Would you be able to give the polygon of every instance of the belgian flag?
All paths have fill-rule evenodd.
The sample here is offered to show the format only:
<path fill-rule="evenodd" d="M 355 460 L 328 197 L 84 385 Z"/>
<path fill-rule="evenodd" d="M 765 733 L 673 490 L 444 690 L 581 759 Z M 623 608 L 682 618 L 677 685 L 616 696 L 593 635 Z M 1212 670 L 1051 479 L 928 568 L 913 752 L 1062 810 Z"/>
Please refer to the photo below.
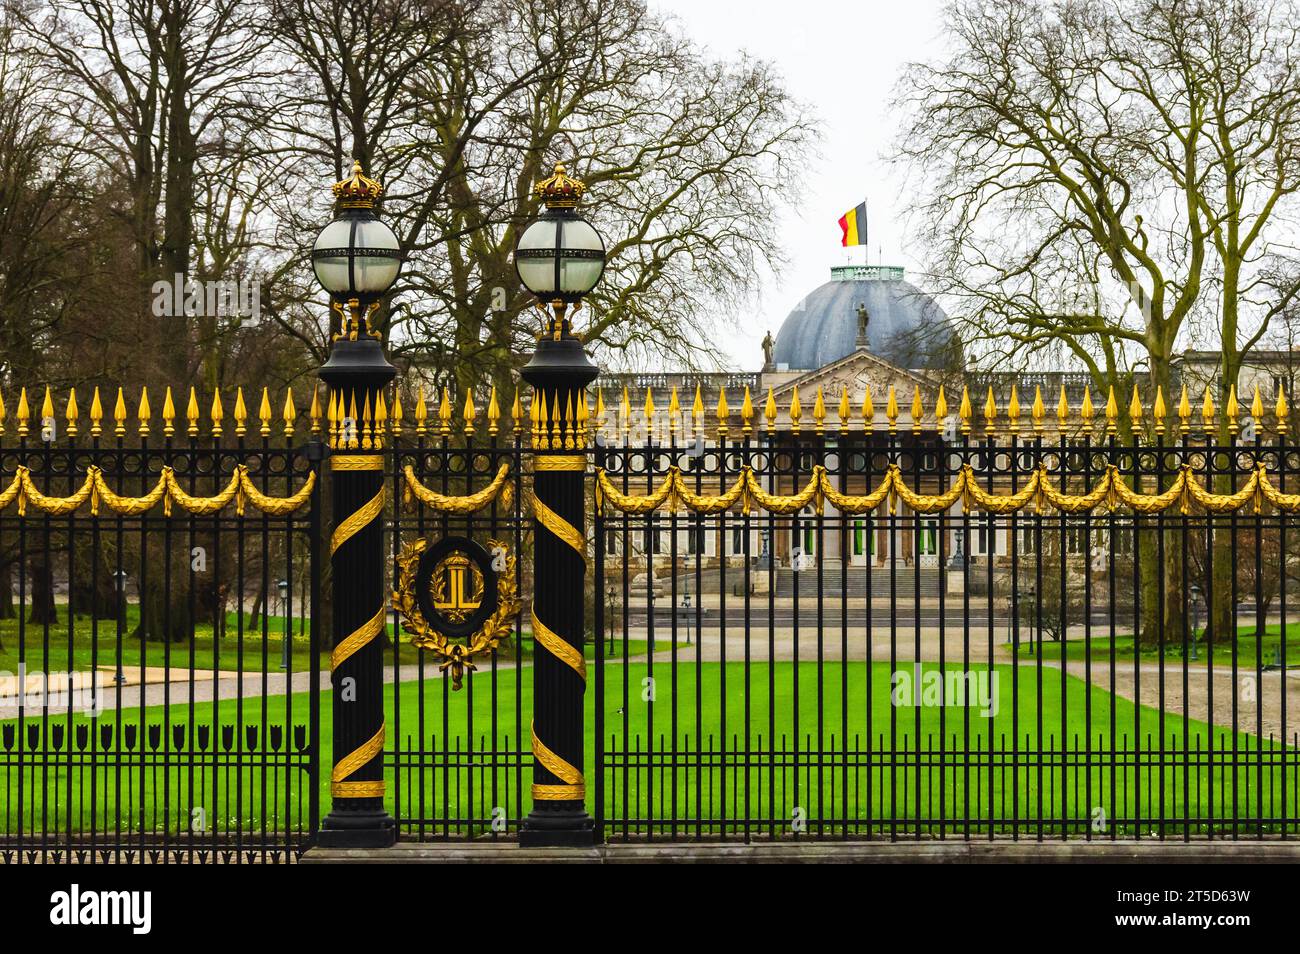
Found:
<path fill-rule="evenodd" d="M 837 221 L 842 231 L 842 246 L 846 247 L 858 245 L 867 245 L 867 222 L 866 203 L 864 202 L 848 212 Z"/>

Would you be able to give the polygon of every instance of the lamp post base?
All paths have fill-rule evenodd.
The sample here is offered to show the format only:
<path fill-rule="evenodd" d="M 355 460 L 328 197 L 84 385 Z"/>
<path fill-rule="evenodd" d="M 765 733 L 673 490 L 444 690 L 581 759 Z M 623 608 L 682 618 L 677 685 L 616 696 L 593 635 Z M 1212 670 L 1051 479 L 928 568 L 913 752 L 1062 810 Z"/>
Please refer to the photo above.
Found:
<path fill-rule="evenodd" d="M 580 803 L 577 808 L 558 811 L 533 811 L 524 821 L 519 833 L 519 847 L 591 847 L 595 842 L 594 822 Z"/>
<path fill-rule="evenodd" d="M 325 818 L 316 838 L 316 845 L 321 847 L 346 849 L 353 848 L 387 848 L 395 844 L 397 835 L 395 820 L 382 809 L 377 811 L 348 813 L 333 812 Z"/>

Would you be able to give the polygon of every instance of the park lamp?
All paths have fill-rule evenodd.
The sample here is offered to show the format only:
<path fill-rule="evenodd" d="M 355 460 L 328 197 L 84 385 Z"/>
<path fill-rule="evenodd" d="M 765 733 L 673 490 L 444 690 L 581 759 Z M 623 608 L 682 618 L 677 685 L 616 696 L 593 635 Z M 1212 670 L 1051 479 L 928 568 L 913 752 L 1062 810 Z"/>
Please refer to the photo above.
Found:
<path fill-rule="evenodd" d="M 571 314 L 580 307 L 581 299 L 597 285 L 605 268 L 606 254 L 601 235 L 575 210 L 586 188 L 583 182 L 566 174 L 564 164 L 556 163 L 552 176 L 534 185 L 533 194 L 545 204 L 545 210 L 520 236 L 514 255 L 516 271 L 521 282 L 537 299 L 537 306 L 545 313 L 549 308 L 547 332 L 557 341 L 569 332 Z"/>
<path fill-rule="evenodd" d="M 311 255 L 314 272 L 320 284 L 331 295 L 331 308 L 340 315 L 342 332 L 336 336 L 356 341 L 360 335 L 379 336 L 369 321 L 382 298 L 397 278 L 402 260 L 401 244 L 392 229 L 377 217 L 374 206 L 384 191 L 381 182 L 364 175 L 360 162 L 354 160 L 351 176 L 334 184 L 332 190 L 336 203 L 336 217 L 317 236 Z"/>

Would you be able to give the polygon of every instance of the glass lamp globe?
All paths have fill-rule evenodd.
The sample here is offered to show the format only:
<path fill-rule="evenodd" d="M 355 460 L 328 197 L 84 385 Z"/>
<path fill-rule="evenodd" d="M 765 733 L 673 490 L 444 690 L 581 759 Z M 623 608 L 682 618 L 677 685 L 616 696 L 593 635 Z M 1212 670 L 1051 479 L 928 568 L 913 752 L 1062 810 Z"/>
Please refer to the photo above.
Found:
<path fill-rule="evenodd" d="M 528 227 L 520 238 L 515 255 L 516 270 L 522 283 L 542 301 L 576 302 L 593 289 L 600 279 L 605 266 L 605 249 L 599 233 L 585 220 L 572 210 L 550 210 Z"/>
<path fill-rule="evenodd" d="M 534 187 L 534 195 L 543 200 L 547 210 L 521 234 L 515 250 L 515 266 L 521 283 L 542 302 L 575 303 L 594 288 L 601 278 L 605 265 L 605 248 L 600 235 L 575 209 L 585 190 L 583 182 L 566 174 L 564 165 L 557 163 L 553 175 Z"/>
<path fill-rule="evenodd" d="M 399 273 L 401 262 L 400 244 L 394 232 L 368 209 L 350 209 L 325 227 L 317 238 L 312 253 L 313 269 L 322 287 L 333 295 L 346 299 L 375 300 L 389 289 Z"/>

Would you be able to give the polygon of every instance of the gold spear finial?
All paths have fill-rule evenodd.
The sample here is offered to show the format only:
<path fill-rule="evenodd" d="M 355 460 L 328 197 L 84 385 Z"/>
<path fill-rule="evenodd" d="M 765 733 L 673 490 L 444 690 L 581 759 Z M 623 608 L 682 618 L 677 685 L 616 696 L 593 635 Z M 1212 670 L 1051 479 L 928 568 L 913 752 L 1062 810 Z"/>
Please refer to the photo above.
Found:
<path fill-rule="evenodd" d="M 1056 410 L 1058 422 L 1058 433 L 1064 433 L 1067 429 L 1070 412 L 1070 406 L 1065 385 L 1063 382 L 1060 388 L 1060 394 Z"/>
<path fill-rule="evenodd" d="M 769 432 L 773 430 L 777 414 L 777 408 L 772 387 L 769 387 L 764 409 L 765 425 L 765 430 Z"/>
<path fill-rule="evenodd" d="M 92 423 L 91 430 L 92 437 L 99 437 L 101 433 L 101 424 L 104 414 L 103 408 L 100 395 L 99 387 L 95 386 L 92 397 L 92 403 L 90 413 L 90 418 Z"/>
<path fill-rule="evenodd" d="M 1283 385 L 1280 381 L 1277 390 L 1277 397 L 1274 411 L 1276 419 L 1277 432 L 1281 435 L 1287 433 L 1287 418 L 1289 414 L 1289 408 Z"/>
<path fill-rule="evenodd" d="M 886 416 L 888 424 L 888 430 L 892 433 L 896 431 L 897 421 L 899 410 L 896 397 L 895 386 L 890 384 L 887 391 Z"/>
<path fill-rule="evenodd" d="M 997 414 L 997 407 L 993 389 L 991 385 L 988 388 L 987 396 L 984 408 L 984 415 L 986 422 L 986 432 L 992 434 L 995 430 Z"/>
<path fill-rule="evenodd" d="M 233 417 L 235 421 L 235 433 L 236 437 L 242 437 L 246 435 L 248 413 L 242 390 L 242 386 L 238 386 L 237 391 Z"/>
<path fill-rule="evenodd" d="M 176 412 L 171 388 L 169 384 L 165 389 L 164 402 L 162 416 L 164 437 L 171 438 L 174 433 L 174 424 Z"/>
<path fill-rule="evenodd" d="M 1035 385 L 1035 396 L 1031 408 L 1031 417 L 1033 424 L 1033 429 L 1037 435 L 1041 436 L 1044 427 L 1045 411 L 1045 405 L 1042 398 L 1041 385 Z"/>
<path fill-rule="evenodd" d="M 126 421 L 128 415 L 123 388 L 119 386 L 116 399 L 114 412 L 115 428 L 115 436 L 120 437 L 126 436 Z M 20 437 L 23 432 L 21 423 L 25 402 L 25 389 L 22 394 L 22 402 L 19 409 L 20 421 Z"/>
<path fill-rule="evenodd" d="M 753 423 L 754 412 L 749 385 L 747 383 L 744 388 L 744 394 L 741 411 L 742 429 L 742 433 L 746 438 L 750 435 Z"/>
<path fill-rule="evenodd" d="M 271 431 L 271 424 L 273 417 L 273 412 L 269 397 L 269 391 L 268 387 L 264 386 L 259 407 L 258 415 L 260 423 L 259 434 L 264 438 L 269 438 Z"/>
<path fill-rule="evenodd" d="M 629 390 L 626 383 L 622 390 L 619 412 L 622 430 L 625 436 L 630 432 L 632 411 L 631 407 Z"/>
<path fill-rule="evenodd" d="M 361 445 L 363 449 L 377 449 L 376 432 L 374 417 L 372 413 L 371 398 L 369 391 L 364 394 L 363 400 L 360 432 L 361 438 Z"/>
<path fill-rule="evenodd" d="M 414 416 L 416 422 L 416 426 L 415 430 L 417 437 L 423 437 L 427 432 L 426 424 L 428 415 L 428 408 L 424 382 L 420 381 L 418 388 Z"/>
<path fill-rule="evenodd" d="M 518 385 L 516 385 L 511 411 L 512 431 L 517 436 L 523 424 L 523 411 L 521 394 Z"/>
<path fill-rule="evenodd" d="M 914 386 L 914 392 L 910 410 L 911 422 L 911 428 L 914 433 L 921 433 L 924 416 L 924 410 L 920 393 L 919 386 Z"/>
<path fill-rule="evenodd" d="M 0 394 L 0 435 L 4 434 L 4 424 L 6 416 L 6 410 L 2 394 Z"/>
<path fill-rule="evenodd" d="M 792 392 L 792 397 L 789 412 L 789 416 L 791 424 L 791 433 L 796 435 L 800 433 L 800 421 L 802 414 L 799 392 L 796 386 Z"/>
<path fill-rule="evenodd" d="M 499 429 L 499 422 L 501 415 L 495 384 L 490 387 L 490 392 L 489 403 L 487 412 L 488 430 L 489 436 L 497 436 Z"/>
<path fill-rule="evenodd" d="M 944 384 L 940 384 L 935 406 L 936 428 L 941 427 L 948 414 L 948 407 L 946 399 Z"/>
<path fill-rule="evenodd" d="M 27 399 L 26 389 L 23 386 L 20 390 L 20 396 L 17 410 L 18 432 L 18 437 L 26 437 L 28 433 L 28 424 L 30 417 L 30 410 Z"/>
<path fill-rule="evenodd" d="M 1112 384 L 1109 388 L 1107 404 L 1106 403 L 1105 414 L 1107 421 L 1107 433 L 1112 435 L 1117 433 L 1118 414 L 1118 406 L 1114 387 Z"/>
<path fill-rule="evenodd" d="M 1162 386 L 1158 384 L 1153 410 L 1153 418 L 1155 425 L 1155 430 L 1157 435 L 1163 435 L 1165 430 L 1165 425 L 1164 423 L 1167 411 Z"/>
<path fill-rule="evenodd" d="M 466 387 L 465 400 L 462 408 L 463 428 L 464 435 L 471 438 L 475 431 L 476 408 L 473 399 L 473 388 Z"/>
<path fill-rule="evenodd" d="M 1201 411 L 1202 417 L 1203 428 L 1206 433 L 1212 431 L 1216 414 L 1216 409 L 1211 394 L 1211 389 L 1209 384 L 1207 384 L 1204 393 L 1204 397 Z"/>
<path fill-rule="evenodd" d="M 41 412 L 42 425 L 44 428 L 45 421 L 54 419 L 54 411 L 51 388 L 48 384 L 45 387 Z"/>
<path fill-rule="evenodd" d="M 1251 415 L 1255 423 L 1257 439 L 1263 428 L 1264 407 L 1258 383 L 1255 383 L 1251 409 Z"/>
<path fill-rule="evenodd" d="M 1091 389 L 1089 384 L 1085 384 L 1084 392 L 1080 410 L 1080 415 L 1084 429 L 1090 431 L 1095 414 L 1094 406 L 1091 394 Z"/>
<path fill-rule="evenodd" d="M 224 410 L 218 386 L 214 388 L 213 398 L 210 410 L 211 428 L 211 435 L 219 438 L 222 434 L 222 424 L 224 417 Z"/>
<path fill-rule="evenodd" d="M 607 409 L 603 397 L 603 388 L 597 388 L 596 395 L 596 427 L 597 433 L 608 433 L 607 428 L 608 423 L 607 418 Z"/>
<path fill-rule="evenodd" d="M 451 423 L 453 415 L 448 386 L 444 386 L 442 390 L 442 394 L 438 412 L 439 424 L 439 431 L 441 436 L 446 437 L 450 435 L 451 431 Z"/>
<path fill-rule="evenodd" d="M 962 396 L 959 406 L 959 411 L 960 427 L 962 434 L 967 435 L 971 432 L 971 421 L 973 413 L 968 386 L 963 385 Z"/>
<path fill-rule="evenodd" d="M 1143 409 L 1137 381 L 1133 385 L 1132 395 L 1128 411 L 1132 428 L 1135 433 L 1140 430 L 1143 413 Z"/>
<path fill-rule="evenodd" d="M 142 393 L 137 413 L 138 419 L 138 432 L 140 437 L 147 437 L 150 431 L 151 417 L 151 409 L 148 396 L 147 387 L 142 387 Z"/>
<path fill-rule="evenodd" d="M 704 406 L 702 398 L 702 389 L 700 383 L 697 382 L 694 398 L 692 405 L 692 416 L 693 432 L 698 434 L 701 431 L 704 414 Z"/>
<path fill-rule="evenodd" d="M 823 389 L 821 385 L 818 385 L 816 392 L 813 411 L 813 417 L 815 424 L 815 431 L 818 435 L 823 433 L 824 423 L 826 415 L 826 410 Z"/>
<path fill-rule="evenodd" d="M 642 407 L 647 434 L 650 434 L 653 426 L 656 409 L 653 399 L 651 386 L 647 386 L 645 402 Z"/>
<path fill-rule="evenodd" d="M 873 399 L 870 387 L 868 384 L 864 389 L 864 394 L 861 409 L 864 431 L 871 432 L 874 428 L 874 417 L 875 411 Z"/>
<path fill-rule="evenodd" d="M 292 437 L 295 427 L 297 413 L 293 397 L 292 386 L 286 388 L 286 396 L 282 411 L 283 434 L 287 437 Z"/>
<path fill-rule="evenodd" d="M 1237 399 L 1236 385 L 1234 382 L 1230 387 L 1228 399 L 1225 409 L 1228 424 L 1229 434 L 1236 434 L 1239 429 L 1239 407 Z"/>
<path fill-rule="evenodd" d="M 1011 384 L 1008 412 L 1009 431 L 1014 435 L 1018 433 L 1019 428 L 1020 406 L 1018 398 L 1018 392 L 1016 382 Z"/>
<path fill-rule="evenodd" d="M 1181 393 L 1177 413 L 1180 420 L 1180 429 L 1183 436 L 1190 434 L 1190 419 L 1192 412 L 1189 397 L 1187 383 L 1184 381 L 1181 387 Z"/>
<path fill-rule="evenodd" d="M 388 411 L 384 390 L 380 388 L 375 395 L 374 420 L 372 449 L 382 449 L 385 443 L 387 427 Z"/>
<path fill-rule="evenodd" d="M 717 419 L 717 432 L 720 440 L 725 438 L 729 430 L 729 417 L 730 411 L 726 396 L 725 384 L 719 388 L 719 396 L 715 414 Z"/>
<path fill-rule="evenodd" d="M 321 416 L 321 409 L 319 399 L 319 385 L 314 385 L 312 389 L 312 399 L 309 410 L 310 426 L 310 434 L 315 435 L 320 432 Z"/>
<path fill-rule="evenodd" d="M 673 385 L 670 389 L 670 396 L 668 410 L 668 422 L 670 435 L 676 433 L 679 419 L 681 415 L 681 410 L 677 386 Z"/>
<path fill-rule="evenodd" d="M 851 409 L 848 393 L 847 386 L 843 386 L 837 410 L 838 414 L 840 431 L 843 433 L 848 433 L 850 423 Z"/>
<path fill-rule="evenodd" d="M 77 436 L 78 430 L 79 408 L 77 403 L 75 387 L 71 387 L 68 400 L 65 411 L 66 430 L 69 437 L 73 437 Z"/>
<path fill-rule="evenodd" d="M 400 437 L 405 415 L 404 408 L 401 399 L 401 387 L 395 385 L 393 401 L 390 413 L 390 424 L 391 432 L 394 438 Z"/>

